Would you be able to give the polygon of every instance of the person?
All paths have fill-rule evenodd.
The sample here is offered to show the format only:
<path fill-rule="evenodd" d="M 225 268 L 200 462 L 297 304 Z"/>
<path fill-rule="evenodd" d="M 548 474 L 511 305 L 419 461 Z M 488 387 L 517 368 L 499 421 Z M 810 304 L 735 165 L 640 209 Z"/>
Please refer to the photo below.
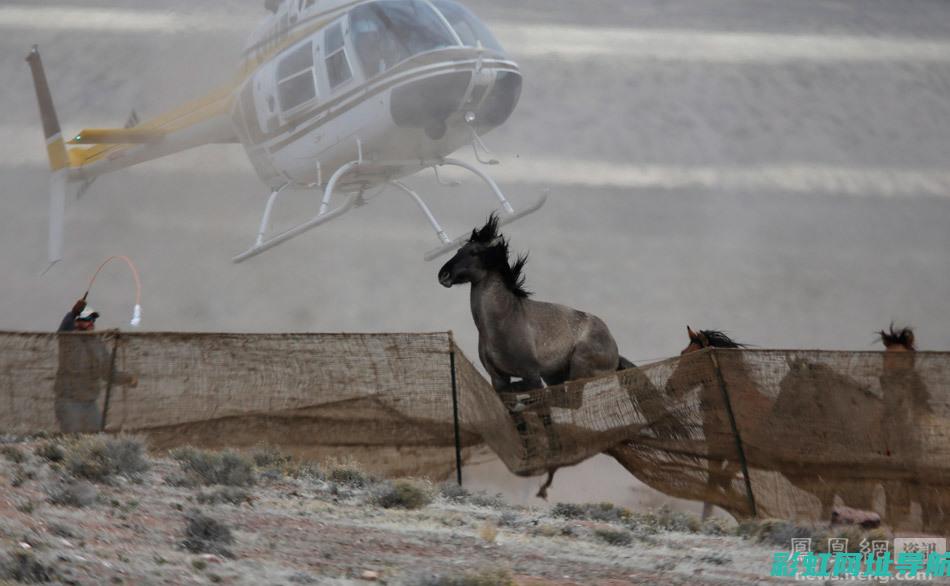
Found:
<path fill-rule="evenodd" d="M 68 433 L 82 433 L 97 432 L 102 429 L 104 405 L 100 405 L 100 398 L 104 396 L 110 383 L 132 387 L 137 386 L 137 377 L 123 372 L 114 372 L 113 350 L 107 347 L 108 334 L 104 337 L 100 335 L 72 335 L 83 333 L 93 333 L 99 314 L 80 299 L 64 317 L 58 331 L 71 334 L 59 336 L 58 366 L 54 386 L 54 409 L 60 432 Z"/>
<path fill-rule="evenodd" d="M 87 304 L 84 298 L 76 301 L 71 310 L 65 314 L 57 331 L 60 332 L 66 332 L 78 330 L 76 321 L 83 313 L 87 306 Z M 91 310 L 87 314 L 89 317 L 93 312 Z M 90 321 L 94 324 L 95 318 Z M 96 318 L 99 316 L 96 313 Z"/>

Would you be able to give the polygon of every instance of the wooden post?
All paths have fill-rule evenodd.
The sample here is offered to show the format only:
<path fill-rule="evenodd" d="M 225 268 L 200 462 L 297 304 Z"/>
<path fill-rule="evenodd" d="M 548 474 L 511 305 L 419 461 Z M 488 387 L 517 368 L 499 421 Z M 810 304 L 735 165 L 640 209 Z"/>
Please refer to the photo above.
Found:
<path fill-rule="evenodd" d="M 100 425 L 100 432 L 104 432 L 106 428 L 107 418 L 111 395 L 111 391 L 113 386 L 116 373 L 116 369 L 117 353 L 120 335 L 117 329 L 113 333 L 113 338 L 114 342 L 111 354 L 109 369 L 109 375 L 106 384 L 105 394 Z"/>
<path fill-rule="evenodd" d="M 454 340 L 450 331 L 450 355 L 451 385 L 453 409 L 454 436 L 455 442 L 456 470 L 457 482 L 459 486 L 462 486 L 462 474 L 461 439 L 459 418 L 458 395 L 456 376 L 455 355 L 455 347 Z"/>
<path fill-rule="evenodd" d="M 716 371 L 718 382 L 724 396 L 725 404 L 731 427 L 733 431 L 738 455 L 744 479 L 752 516 L 756 517 L 756 506 L 743 445 L 731 404 L 731 400 L 728 391 L 716 354 L 717 350 L 713 349 L 709 352 Z"/>

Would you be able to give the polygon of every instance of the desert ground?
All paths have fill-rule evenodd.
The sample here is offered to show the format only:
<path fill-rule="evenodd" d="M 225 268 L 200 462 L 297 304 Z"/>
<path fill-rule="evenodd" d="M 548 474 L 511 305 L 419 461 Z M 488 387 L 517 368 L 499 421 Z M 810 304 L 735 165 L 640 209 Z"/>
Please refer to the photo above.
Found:
<path fill-rule="evenodd" d="M 769 520 L 738 525 L 718 519 L 701 522 L 697 517 L 665 508 L 632 510 L 609 503 L 586 505 L 555 503 L 550 507 L 515 506 L 499 495 L 416 479 L 376 479 L 352 461 L 299 462 L 263 446 L 246 453 L 178 449 L 168 453 L 146 454 L 139 439 L 120 436 L 6 438 L 0 446 L 0 581 L 71 584 L 397 584 L 409 586 L 492 586 L 558 584 L 734 585 L 779 583 L 779 578 L 769 578 L 773 552 L 783 551 L 791 537 L 845 535 L 855 542 L 886 534 L 826 529 Z"/>
<path fill-rule="evenodd" d="M 686 343 L 685 326 L 724 329 L 740 340 L 764 347 L 875 349 L 874 332 L 893 320 L 917 326 L 921 350 L 950 349 L 950 164 L 950 5 L 942 1 L 600 0 L 591 2 L 474 0 L 468 3 L 494 30 L 526 73 L 521 103 L 507 124 L 484 138 L 503 164 L 491 170 L 517 205 L 550 188 L 548 206 L 508 230 L 514 250 L 529 251 L 528 286 L 539 297 L 597 313 L 611 327 L 623 354 L 639 363 L 677 354 Z M 439 263 L 421 261 L 435 239 L 413 205 L 393 194 L 243 265 L 230 264 L 230 257 L 251 244 L 266 196 L 239 146 L 205 147 L 100 179 L 68 212 L 66 260 L 45 273 L 47 177 L 43 140 L 25 56 L 31 44 L 39 43 L 64 131 L 122 124 L 132 108 L 146 119 L 226 82 L 234 72 L 245 37 L 265 12 L 260 0 L 184 1 L 60 0 L 52 4 L 10 0 L 0 4 L 0 133 L 0 308 L 0 330 L 51 330 L 83 290 L 93 269 L 110 254 L 125 254 L 135 259 L 143 277 L 144 330 L 227 331 L 453 331 L 466 353 L 474 358 L 476 341 L 465 290 L 446 290 L 435 281 Z M 648 491 L 604 456 L 558 474 L 551 502 L 607 501 L 637 509 L 662 505 L 664 497 Z M 451 190 L 419 176 L 412 181 L 454 234 L 483 221 L 491 202 L 473 181 Z M 540 479 L 513 478 L 498 462 L 484 457 L 466 470 L 466 485 L 523 505 L 542 506 L 531 497 Z M 112 267 L 101 276 L 90 302 L 104 315 L 99 326 L 126 328 L 133 289 L 127 272 Z M 135 497 L 176 526 L 164 530 L 169 544 L 181 518 L 158 502 L 185 496 L 148 481 L 161 495 Z M 279 223 L 312 212 L 316 195 L 299 192 L 278 215 Z M 497 545 L 469 548 L 486 559 L 507 552 L 504 528 Z M 253 512 L 294 503 L 275 488 Z M 252 525 L 243 525 L 235 549 L 248 547 Z M 461 544 L 480 544 L 469 527 Z M 234 506 L 235 517 L 253 511 Z M 26 524 L 23 512 L 9 517 Z"/>

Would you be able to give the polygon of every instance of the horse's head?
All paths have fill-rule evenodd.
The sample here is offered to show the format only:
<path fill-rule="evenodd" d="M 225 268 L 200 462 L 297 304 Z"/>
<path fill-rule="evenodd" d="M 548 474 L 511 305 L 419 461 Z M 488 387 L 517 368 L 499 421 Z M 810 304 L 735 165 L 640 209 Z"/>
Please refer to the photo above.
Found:
<path fill-rule="evenodd" d="M 914 367 L 914 352 L 916 352 L 914 332 L 911 327 L 896 328 L 892 322 L 887 331 L 882 330 L 877 333 L 885 347 L 884 366 L 885 370 L 902 370 Z"/>
<path fill-rule="evenodd" d="M 896 329 L 892 322 L 887 331 L 883 330 L 877 332 L 887 352 L 911 352 L 916 351 L 914 333 L 911 327 L 905 327 Z"/>
<path fill-rule="evenodd" d="M 526 255 L 518 257 L 513 265 L 509 265 L 509 251 L 508 242 L 498 231 L 498 217 L 493 213 L 483 227 L 474 229 L 467 243 L 461 247 L 451 259 L 443 265 L 438 274 L 439 282 L 446 287 L 466 283 L 477 283 L 491 273 L 496 273 L 501 276 L 508 289 L 518 297 L 526 297 L 531 294 L 524 289 L 524 278 L 522 271 L 527 259 Z"/>
<path fill-rule="evenodd" d="M 723 332 L 715 330 L 702 330 L 695 332 L 687 325 L 687 330 L 689 338 L 689 345 L 681 351 L 681 355 L 683 355 L 710 347 L 723 348 L 741 348 L 745 345 L 736 342 Z"/>
<path fill-rule="evenodd" d="M 703 375 L 706 362 L 701 360 L 697 361 L 696 356 L 685 359 L 680 359 L 675 369 L 666 382 L 666 392 L 676 394 L 701 383 L 705 379 Z M 744 348 L 744 344 L 736 342 L 723 332 L 715 330 L 704 330 L 694 331 L 688 326 L 689 345 L 681 351 L 681 357 L 706 348 Z"/>

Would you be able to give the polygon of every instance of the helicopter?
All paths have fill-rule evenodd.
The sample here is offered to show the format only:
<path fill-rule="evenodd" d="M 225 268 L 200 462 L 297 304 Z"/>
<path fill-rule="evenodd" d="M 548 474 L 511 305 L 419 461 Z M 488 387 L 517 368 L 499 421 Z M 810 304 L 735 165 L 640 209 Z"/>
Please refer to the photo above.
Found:
<path fill-rule="evenodd" d="M 229 84 L 158 117 L 140 123 L 134 110 L 125 128 L 90 128 L 64 141 L 38 48 L 34 45 L 27 58 L 33 77 L 51 169 L 48 256 L 51 265 L 62 259 L 66 200 L 82 194 L 98 176 L 202 145 L 241 143 L 260 181 L 270 190 L 252 247 L 231 259 L 239 263 L 334 219 L 372 199 L 366 194 L 392 188 L 408 195 L 427 218 L 440 243 L 423 256 L 429 261 L 462 245 L 468 236 L 450 238 L 422 197 L 400 179 L 431 168 L 439 184 L 448 184 L 438 176 L 440 167 L 458 167 L 480 177 L 499 204 L 503 225 L 539 210 L 546 196 L 517 212 L 495 182 L 478 166 L 449 156 L 469 144 L 479 164 L 496 165 L 480 136 L 505 123 L 516 107 L 522 90 L 522 73 L 489 30 L 469 9 L 452 0 L 265 0 L 268 14 L 247 40 L 237 74 Z M 313 216 L 281 232 L 271 233 L 271 214 L 281 194 L 289 190 L 315 190 L 321 194 L 319 207 Z"/>

